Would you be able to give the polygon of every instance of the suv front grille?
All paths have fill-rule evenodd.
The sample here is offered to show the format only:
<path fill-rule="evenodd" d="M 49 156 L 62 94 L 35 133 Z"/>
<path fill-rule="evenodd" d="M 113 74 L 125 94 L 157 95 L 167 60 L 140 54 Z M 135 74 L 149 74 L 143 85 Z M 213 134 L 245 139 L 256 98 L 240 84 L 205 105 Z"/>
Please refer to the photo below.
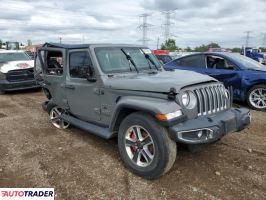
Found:
<path fill-rule="evenodd" d="M 194 94 L 195 92 L 198 102 L 197 106 L 198 112 L 198 116 L 211 114 L 219 112 L 224 110 L 230 107 L 231 103 L 230 96 L 231 96 L 228 90 L 226 90 L 224 86 L 222 84 L 214 85 L 203 86 L 200 88 L 194 89 Z"/>
<path fill-rule="evenodd" d="M 13 70 L 8 72 L 6 76 L 8 81 L 18 81 L 33 80 L 34 78 L 34 73 L 33 69 L 22 69 L 18 70 Z"/>

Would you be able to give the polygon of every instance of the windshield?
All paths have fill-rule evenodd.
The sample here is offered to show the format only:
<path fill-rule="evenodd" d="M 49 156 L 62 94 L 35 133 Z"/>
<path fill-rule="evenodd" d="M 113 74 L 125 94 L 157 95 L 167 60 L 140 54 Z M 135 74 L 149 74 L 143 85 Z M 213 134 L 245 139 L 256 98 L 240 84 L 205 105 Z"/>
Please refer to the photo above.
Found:
<path fill-rule="evenodd" d="M 0 53 L 0 62 L 18 61 L 26 60 L 30 60 L 30 58 L 24 53 Z"/>
<path fill-rule="evenodd" d="M 137 70 L 141 71 L 142 70 L 156 69 L 156 68 L 151 61 L 145 57 L 144 53 L 148 55 L 149 55 L 150 58 L 155 64 L 158 68 L 160 66 L 159 62 L 151 52 L 149 49 L 142 49 L 135 47 L 97 47 L 99 48 L 95 48 L 95 51 L 98 61 L 103 72 L 108 73 L 114 73 L 125 72 L 136 71 L 136 70 L 132 64 L 127 58 L 126 56 L 121 49 L 123 49 L 127 55 L 128 54 L 131 57 L 134 62 L 136 66 Z"/>
<path fill-rule="evenodd" d="M 242 66 L 246 69 L 266 69 L 266 67 L 258 62 L 252 59 L 242 55 L 238 54 L 229 54 L 231 55 L 227 55 L 238 62 L 242 64 Z"/>

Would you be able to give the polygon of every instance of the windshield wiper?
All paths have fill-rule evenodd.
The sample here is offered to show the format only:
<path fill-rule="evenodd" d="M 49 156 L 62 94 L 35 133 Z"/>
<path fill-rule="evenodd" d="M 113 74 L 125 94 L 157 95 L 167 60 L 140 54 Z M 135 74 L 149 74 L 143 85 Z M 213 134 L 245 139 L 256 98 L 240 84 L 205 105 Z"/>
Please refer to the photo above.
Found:
<path fill-rule="evenodd" d="M 123 52 L 127 59 L 134 67 L 137 72 L 138 74 L 139 72 L 139 71 L 134 61 L 130 55 L 126 53 L 124 49 L 122 47 L 121 50 Z"/>
<path fill-rule="evenodd" d="M 158 70 L 159 72 L 159 69 L 155 63 L 148 54 L 147 54 L 141 49 L 140 49 L 143 54 L 144 54 L 145 58 L 153 64 L 157 71 Z"/>

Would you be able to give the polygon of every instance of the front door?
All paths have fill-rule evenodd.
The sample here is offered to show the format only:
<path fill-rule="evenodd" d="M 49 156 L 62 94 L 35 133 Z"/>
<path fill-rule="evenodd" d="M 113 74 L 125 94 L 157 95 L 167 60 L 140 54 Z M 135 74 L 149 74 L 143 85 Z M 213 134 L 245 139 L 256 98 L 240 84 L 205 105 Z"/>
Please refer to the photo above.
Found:
<path fill-rule="evenodd" d="M 69 51 L 68 58 L 68 72 L 65 86 L 67 93 L 67 98 L 69 107 L 71 114 L 73 114 L 77 117 L 81 119 L 86 121 L 95 122 L 100 121 L 100 105 L 99 86 L 97 81 L 87 81 L 88 74 L 90 76 L 95 76 L 95 74 L 90 73 L 94 70 L 90 70 L 93 68 L 90 55 L 87 49 L 83 50 L 75 50 Z"/>
<path fill-rule="evenodd" d="M 233 89 L 234 95 L 237 96 L 240 94 L 241 88 L 241 77 L 238 69 L 237 66 L 228 60 L 224 58 L 217 56 L 208 55 L 206 58 L 207 67 L 205 72 L 209 75 L 224 83 L 225 87 L 232 87 Z"/>

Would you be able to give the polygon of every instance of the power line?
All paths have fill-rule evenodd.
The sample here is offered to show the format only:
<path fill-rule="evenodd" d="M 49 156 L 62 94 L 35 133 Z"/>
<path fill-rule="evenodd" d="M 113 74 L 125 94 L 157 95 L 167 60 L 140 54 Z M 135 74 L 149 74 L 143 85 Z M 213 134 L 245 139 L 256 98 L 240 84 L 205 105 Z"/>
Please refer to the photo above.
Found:
<path fill-rule="evenodd" d="M 143 45 L 146 46 L 147 46 L 147 42 L 151 40 L 148 37 L 148 30 L 152 25 L 148 23 L 148 17 L 151 15 L 149 14 L 145 13 L 141 15 L 138 17 L 142 18 L 142 23 L 139 27 L 142 31 L 142 38 L 141 40 Z"/>

